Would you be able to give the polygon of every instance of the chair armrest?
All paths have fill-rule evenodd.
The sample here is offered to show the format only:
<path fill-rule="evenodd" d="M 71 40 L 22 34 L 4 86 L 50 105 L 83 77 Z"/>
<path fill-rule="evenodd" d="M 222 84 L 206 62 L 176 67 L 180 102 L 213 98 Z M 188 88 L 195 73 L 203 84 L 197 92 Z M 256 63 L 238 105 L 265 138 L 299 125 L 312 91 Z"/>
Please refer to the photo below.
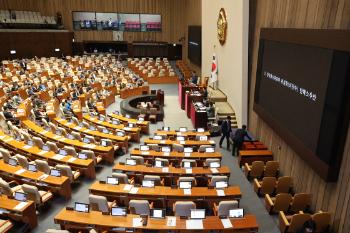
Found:
<path fill-rule="evenodd" d="M 245 163 L 244 165 L 244 169 L 245 175 L 248 179 L 251 171 L 251 169 L 248 163 Z"/>
<path fill-rule="evenodd" d="M 218 207 L 216 203 L 214 201 L 213 206 L 213 210 L 214 216 L 217 216 L 218 214 Z"/>
<path fill-rule="evenodd" d="M 288 228 L 290 224 L 287 219 L 283 211 L 280 211 L 279 214 L 279 220 L 280 230 L 282 233 L 286 232 L 286 231 Z"/>
<path fill-rule="evenodd" d="M 164 186 L 164 183 L 165 181 L 163 177 L 161 180 L 161 185 Z"/>
<path fill-rule="evenodd" d="M 129 179 L 129 182 L 130 184 L 134 184 L 135 182 L 134 177 L 133 177 Z"/>
<path fill-rule="evenodd" d="M 259 182 L 255 177 L 253 181 L 254 187 L 254 191 L 258 194 L 259 194 L 261 186 Z"/>
<path fill-rule="evenodd" d="M 153 209 L 154 205 L 154 203 L 152 201 L 150 204 L 150 209 Z"/>
<path fill-rule="evenodd" d="M 269 194 L 265 194 L 265 206 L 268 212 L 271 214 L 274 206 L 274 204 Z"/>

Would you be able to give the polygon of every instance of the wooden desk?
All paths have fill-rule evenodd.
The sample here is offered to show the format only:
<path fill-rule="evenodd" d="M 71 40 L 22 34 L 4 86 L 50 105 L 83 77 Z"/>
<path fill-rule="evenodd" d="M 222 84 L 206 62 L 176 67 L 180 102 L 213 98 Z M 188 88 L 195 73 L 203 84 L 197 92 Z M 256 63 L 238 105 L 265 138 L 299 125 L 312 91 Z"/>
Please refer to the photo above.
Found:
<path fill-rule="evenodd" d="M 149 93 L 149 86 L 140 86 L 142 87 L 125 88 L 121 90 L 120 91 L 120 98 L 125 99 L 132 96 L 142 95 L 144 93 Z"/>
<path fill-rule="evenodd" d="M 110 163 L 114 163 L 114 148 L 109 146 L 106 147 L 93 144 L 89 144 L 76 140 L 74 140 L 60 136 L 48 131 L 37 125 L 33 122 L 29 120 L 25 120 L 21 122 L 27 128 L 35 134 L 43 138 L 45 138 L 45 140 L 53 141 L 59 144 L 63 145 L 72 146 L 80 150 L 90 150 L 94 151 L 94 153 L 98 155 L 102 155 L 102 158 L 106 161 Z"/>
<path fill-rule="evenodd" d="M 240 167 L 244 165 L 246 163 L 250 164 L 254 161 L 261 161 L 265 162 L 273 160 L 273 155 L 272 151 L 268 150 L 240 150 L 239 152 L 238 163 Z"/>
<path fill-rule="evenodd" d="M 80 100 L 76 100 L 72 102 L 72 106 L 71 107 L 74 114 L 79 120 L 82 120 L 83 116 L 82 110 L 82 106 Z"/>
<path fill-rule="evenodd" d="M 103 97 L 102 100 L 104 108 L 106 108 L 111 105 L 111 104 L 115 102 L 115 94 L 114 96 L 111 92 L 109 95 Z"/>
<path fill-rule="evenodd" d="M 16 221 L 21 221 L 29 225 L 30 229 L 34 229 L 38 224 L 38 222 L 36 212 L 35 203 L 31 201 L 27 201 L 27 205 L 22 208 L 17 210 L 15 207 L 22 202 L 13 199 L 9 199 L 8 197 L 4 195 L 0 195 L 0 209 L 4 209 L 10 212 L 3 215 L 5 216 L 15 220 Z"/>
<path fill-rule="evenodd" d="M 183 189 L 178 188 L 174 188 L 167 186 L 155 186 L 154 188 L 150 188 L 138 187 L 137 193 L 130 193 L 130 190 L 123 190 L 127 186 L 124 184 L 115 185 L 107 184 L 103 184 L 97 181 L 89 188 L 89 192 L 92 194 L 104 196 L 110 201 L 117 200 L 117 204 L 122 203 L 122 205 L 128 206 L 129 200 L 136 199 L 144 199 L 157 202 L 161 201 L 164 206 L 168 207 L 172 207 L 172 204 L 176 201 L 187 201 L 202 202 L 204 201 L 208 203 L 217 201 L 226 200 L 230 200 L 234 199 L 239 201 L 242 195 L 239 186 L 230 186 L 224 189 L 225 196 L 219 196 L 216 189 L 210 189 L 207 187 L 192 187 L 190 195 L 185 195 Z"/>
<path fill-rule="evenodd" d="M 178 136 L 183 136 L 187 137 L 194 138 L 198 135 L 201 136 L 206 136 L 210 137 L 210 133 L 209 131 L 201 132 L 191 131 L 183 132 L 179 132 L 174 130 L 170 131 L 158 130 L 154 133 L 157 135 L 163 135 L 175 137 Z"/>
<path fill-rule="evenodd" d="M 117 119 L 124 123 L 131 123 L 135 124 L 139 127 L 141 128 L 141 132 L 145 134 L 149 134 L 149 121 L 138 121 L 140 120 L 124 117 L 124 116 L 111 113 L 107 115 L 111 117 L 112 118 Z"/>
<path fill-rule="evenodd" d="M 133 227 L 133 218 L 139 218 L 139 215 L 116 216 L 106 215 L 102 215 L 102 212 L 92 211 L 85 213 L 73 211 L 68 211 L 64 208 L 55 216 L 54 220 L 56 224 L 60 224 L 61 229 L 81 229 L 81 227 L 87 227 L 94 226 L 94 228 L 100 231 L 117 232 L 114 228 L 138 229 L 138 232 L 145 230 L 156 230 L 164 232 L 169 231 L 194 232 L 194 230 L 190 230 L 186 229 L 186 220 L 176 216 L 176 226 L 172 227 L 167 226 L 167 218 L 161 219 L 148 218 L 147 226 Z M 208 216 L 203 221 L 203 225 L 204 229 L 195 231 L 195 232 L 200 232 L 213 230 L 223 232 L 258 232 L 258 224 L 255 215 L 246 215 L 244 218 L 230 219 L 233 228 L 227 229 L 224 228 L 220 219 L 216 216 Z"/>
<path fill-rule="evenodd" d="M 185 95 L 185 111 L 187 115 L 188 118 L 191 118 L 191 108 L 192 102 L 202 102 L 204 97 L 202 94 L 198 95 L 193 93 L 194 92 L 186 92 Z"/>
<path fill-rule="evenodd" d="M 2 231 L 2 233 L 6 233 L 10 231 L 11 228 L 12 230 L 13 224 L 11 223 L 12 222 L 8 220 L 4 220 L 0 218 L 0 227 Z"/>
<path fill-rule="evenodd" d="M 268 149 L 267 146 L 266 146 L 261 142 L 258 141 L 248 142 L 247 141 L 243 143 L 242 150 L 266 150 Z"/>
<path fill-rule="evenodd" d="M 195 107 L 194 102 L 192 102 L 190 106 L 190 112 L 192 124 L 194 128 L 203 128 L 207 129 L 207 125 L 208 119 L 206 110 L 200 110 Z"/>
<path fill-rule="evenodd" d="M 7 180 L 16 180 L 20 183 L 25 183 L 39 187 L 42 189 L 49 190 L 53 193 L 57 193 L 67 199 L 71 199 L 71 188 L 69 178 L 64 176 L 59 177 L 51 176 L 46 177 L 44 173 L 40 171 L 32 172 L 27 170 L 23 171 L 21 166 L 12 166 L 8 164 L 4 163 L 4 161 L 0 159 L 0 171 L 2 177 L 7 177 Z M 45 176 L 45 178 L 41 177 Z"/>
<path fill-rule="evenodd" d="M 69 130 L 70 131 L 74 131 L 79 133 L 88 135 L 92 136 L 96 139 L 108 139 L 110 140 L 120 147 L 124 147 L 126 152 L 128 149 L 128 142 L 130 138 L 130 136 L 125 136 L 123 137 L 112 134 L 109 134 L 105 133 L 95 130 L 91 130 L 84 127 L 79 126 L 73 123 L 69 122 L 64 119 L 58 118 L 54 118 L 53 121 L 54 121 L 59 125 Z"/>
<path fill-rule="evenodd" d="M 187 140 L 181 142 L 181 141 L 163 140 L 159 140 L 147 139 L 143 142 L 146 144 L 155 144 L 172 146 L 174 144 L 180 144 L 184 146 L 195 147 L 195 146 L 198 147 L 202 145 L 208 145 L 215 146 L 215 141 L 211 140 L 207 141 Z"/>
<path fill-rule="evenodd" d="M 154 77 L 147 77 L 149 76 L 145 77 L 145 79 L 150 84 L 173 84 L 177 83 L 179 79 L 178 76 L 172 76 L 164 75 L 166 76 L 158 77 L 160 76 Z"/>
<path fill-rule="evenodd" d="M 131 136 L 132 141 L 139 142 L 140 140 L 140 128 L 136 127 L 133 128 L 125 127 L 123 124 L 115 125 L 106 121 L 102 121 L 95 117 L 91 117 L 90 115 L 86 114 L 83 117 L 85 120 L 96 125 L 103 126 L 111 130 L 124 130 L 126 133 L 127 134 Z"/>
<path fill-rule="evenodd" d="M 91 178 L 95 178 L 95 173 L 94 162 L 90 159 L 84 160 L 67 155 L 62 158 L 57 157 L 53 151 L 44 151 L 35 146 L 31 147 L 27 145 L 22 141 L 18 141 L 0 131 L 0 144 L 5 147 L 15 152 L 23 155 L 30 156 L 32 160 L 39 159 L 46 160 L 51 165 L 62 164 L 66 164 L 74 169 L 82 171 L 87 177 Z"/>

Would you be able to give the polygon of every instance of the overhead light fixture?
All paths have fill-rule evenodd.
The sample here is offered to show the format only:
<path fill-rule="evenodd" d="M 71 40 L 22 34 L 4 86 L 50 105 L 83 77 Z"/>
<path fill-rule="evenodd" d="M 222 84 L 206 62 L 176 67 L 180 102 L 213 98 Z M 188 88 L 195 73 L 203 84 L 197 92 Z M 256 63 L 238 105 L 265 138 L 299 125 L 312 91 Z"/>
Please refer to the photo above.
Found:
<path fill-rule="evenodd" d="M 54 50 L 55 52 L 59 52 L 61 50 L 59 48 L 55 48 Z"/>
<path fill-rule="evenodd" d="M 10 50 L 10 54 L 16 54 L 16 50 Z"/>

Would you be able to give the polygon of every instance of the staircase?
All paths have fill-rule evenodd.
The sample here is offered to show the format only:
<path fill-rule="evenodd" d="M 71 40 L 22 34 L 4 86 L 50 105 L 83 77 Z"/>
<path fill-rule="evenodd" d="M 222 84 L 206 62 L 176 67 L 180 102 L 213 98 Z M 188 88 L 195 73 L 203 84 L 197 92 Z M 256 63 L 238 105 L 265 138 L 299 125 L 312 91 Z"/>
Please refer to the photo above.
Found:
<path fill-rule="evenodd" d="M 215 104 L 216 112 L 218 121 L 219 120 L 224 120 L 228 117 L 226 116 L 231 116 L 231 127 L 233 128 L 237 128 L 238 126 L 236 116 L 234 111 L 230 104 L 227 102 L 227 98 L 225 94 L 219 90 L 215 90 L 210 87 L 208 87 L 208 91 L 209 101 L 214 102 Z"/>

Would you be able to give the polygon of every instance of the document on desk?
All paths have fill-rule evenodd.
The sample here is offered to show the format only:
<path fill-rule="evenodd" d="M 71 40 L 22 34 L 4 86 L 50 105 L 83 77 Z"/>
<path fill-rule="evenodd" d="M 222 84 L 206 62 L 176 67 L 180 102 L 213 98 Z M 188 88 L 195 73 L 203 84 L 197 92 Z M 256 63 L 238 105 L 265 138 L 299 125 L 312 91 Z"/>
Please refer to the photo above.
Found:
<path fill-rule="evenodd" d="M 52 157 L 52 158 L 57 160 L 61 160 L 65 157 L 59 154 L 57 154 Z"/>
<path fill-rule="evenodd" d="M 25 149 L 26 149 L 26 150 L 31 148 L 33 146 L 27 145 L 26 145 L 21 148 Z"/>
<path fill-rule="evenodd" d="M 24 168 L 18 170 L 14 173 L 18 175 L 19 175 L 25 172 L 26 170 L 27 169 L 22 169 Z"/>
<path fill-rule="evenodd" d="M 205 228 L 203 226 L 203 221 L 201 220 L 186 220 L 186 229 L 201 229 Z"/>
<path fill-rule="evenodd" d="M 185 173 L 188 174 L 192 174 L 192 169 L 185 169 Z"/>
<path fill-rule="evenodd" d="M 79 130 L 83 127 L 77 126 L 73 128 L 76 130 Z"/>
<path fill-rule="evenodd" d="M 184 152 L 184 157 L 190 157 L 191 155 L 191 153 L 187 153 L 189 152 L 185 153 Z"/>
<path fill-rule="evenodd" d="M 217 196 L 225 196 L 225 194 L 224 190 L 220 189 L 215 190 L 217 191 Z"/>
<path fill-rule="evenodd" d="M 62 137 L 62 138 L 57 139 L 60 141 L 66 141 L 66 138 Z"/>
<path fill-rule="evenodd" d="M 142 218 L 133 218 L 133 227 L 141 227 L 143 225 L 142 222 Z"/>
<path fill-rule="evenodd" d="M 162 172 L 166 173 L 164 172 L 169 172 L 169 168 L 167 167 L 163 167 L 162 170 Z"/>
<path fill-rule="evenodd" d="M 72 157 L 68 159 L 68 162 L 73 162 L 78 158 Z"/>
<path fill-rule="evenodd" d="M 141 154 L 144 155 L 149 155 L 151 153 L 148 151 L 142 151 Z"/>
<path fill-rule="evenodd" d="M 91 130 L 89 129 L 84 130 L 85 133 L 91 132 Z"/>
<path fill-rule="evenodd" d="M 85 144 L 84 147 L 92 149 L 96 147 L 96 145 L 90 144 Z"/>
<path fill-rule="evenodd" d="M 208 141 L 212 144 L 215 144 L 215 141 L 214 140 L 210 140 Z"/>
<path fill-rule="evenodd" d="M 129 191 L 130 194 L 136 194 L 138 192 L 139 188 L 134 187 L 130 189 L 132 190 Z"/>
<path fill-rule="evenodd" d="M 233 228 L 233 226 L 230 220 L 231 219 L 225 218 L 227 219 L 221 219 L 222 224 L 225 229 L 228 228 Z"/>
<path fill-rule="evenodd" d="M 49 132 L 45 130 L 41 132 L 41 134 L 45 134 Z"/>
<path fill-rule="evenodd" d="M 132 129 L 129 127 L 124 127 L 123 130 L 128 131 Z"/>
<path fill-rule="evenodd" d="M 184 193 L 184 195 L 191 195 L 191 189 L 183 189 Z"/>
<path fill-rule="evenodd" d="M 170 152 L 164 152 L 163 155 L 166 156 L 170 156 Z"/>
<path fill-rule="evenodd" d="M 7 136 L 3 135 L 1 136 L 0 137 L 1 140 L 5 138 Z"/>
<path fill-rule="evenodd" d="M 180 141 L 180 144 L 183 145 L 185 144 L 185 141 Z"/>
<path fill-rule="evenodd" d="M 52 138 L 57 139 L 61 138 L 61 136 L 57 135 Z"/>
<path fill-rule="evenodd" d="M 170 227 L 176 227 L 176 217 L 172 216 L 168 216 L 167 219 L 167 226 Z"/>
<path fill-rule="evenodd" d="M 14 209 L 17 210 L 22 210 L 27 204 L 27 202 L 21 202 L 15 206 Z"/>
<path fill-rule="evenodd" d="M 160 140 L 161 145 L 162 144 L 165 144 L 166 142 L 166 140 Z"/>
<path fill-rule="evenodd" d="M 45 151 L 43 150 L 37 153 L 40 155 L 43 155 L 47 153 L 49 151 Z"/>
<path fill-rule="evenodd" d="M 38 180 L 44 180 L 45 179 L 50 175 L 44 174 L 42 175 L 39 177 L 38 176 Z"/>
<path fill-rule="evenodd" d="M 7 138 L 9 139 L 5 139 L 4 142 L 10 142 L 14 140 L 13 138 Z"/>
<path fill-rule="evenodd" d="M 126 184 L 123 189 L 123 190 L 128 191 L 130 191 L 133 187 L 133 185 L 127 184 Z"/>
<path fill-rule="evenodd" d="M 212 168 L 210 169 L 212 173 L 218 173 L 219 172 L 217 168 Z"/>

